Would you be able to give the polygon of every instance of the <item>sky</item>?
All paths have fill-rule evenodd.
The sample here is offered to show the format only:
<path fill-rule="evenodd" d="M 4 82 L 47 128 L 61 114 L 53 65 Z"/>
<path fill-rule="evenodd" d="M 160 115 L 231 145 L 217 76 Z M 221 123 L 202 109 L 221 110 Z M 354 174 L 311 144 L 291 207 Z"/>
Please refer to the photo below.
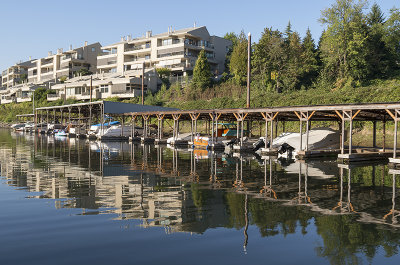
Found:
<path fill-rule="evenodd" d="M 82 46 L 86 40 L 90 43 L 99 42 L 105 46 L 119 41 L 122 36 L 132 35 L 132 37 L 142 36 L 147 30 L 152 30 L 153 34 L 167 32 L 169 26 L 178 29 L 192 27 L 195 22 L 197 26 L 206 26 L 211 35 L 223 36 L 228 32 L 238 33 L 242 30 L 247 33 L 251 31 L 253 42 L 258 41 L 264 28 L 269 27 L 283 31 L 290 20 L 293 29 L 303 36 L 309 27 L 316 43 L 324 27 L 318 21 L 322 10 L 331 6 L 336 0 L 253 0 L 244 1 L 230 0 L 202 0 L 198 1 L 182 0 L 113 0 L 109 1 L 97 0 L 13 0 L 1 2 L 0 23 L 1 27 L 0 50 L 0 71 L 5 69 L 21 60 L 26 61 L 30 56 L 35 59 L 47 56 L 48 51 L 55 51 L 59 48 L 68 49 L 71 44 L 75 47 Z M 388 14 L 389 9 L 395 6 L 400 8 L 400 3 L 395 0 L 376 0 L 384 13 Z M 368 2 L 371 6 L 374 1 Z"/>

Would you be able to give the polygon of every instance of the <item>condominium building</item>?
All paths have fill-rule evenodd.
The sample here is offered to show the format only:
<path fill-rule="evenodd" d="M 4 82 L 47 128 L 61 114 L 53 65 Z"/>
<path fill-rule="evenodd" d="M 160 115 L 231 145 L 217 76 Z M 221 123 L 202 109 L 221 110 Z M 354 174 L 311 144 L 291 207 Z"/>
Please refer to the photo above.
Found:
<path fill-rule="evenodd" d="M 1 82 L 2 86 L 6 88 L 10 88 L 18 84 L 25 83 L 27 82 L 28 76 L 28 69 L 34 65 L 33 60 L 28 60 L 30 61 L 21 62 L 14 65 L 8 68 L 2 72 L 1 77 Z"/>
<path fill-rule="evenodd" d="M 204 49 L 213 73 L 217 75 L 224 71 L 226 54 L 232 44 L 229 40 L 216 36 L 211 36 L 205 26 L 176 30 L 169 28 L 168 32 L 153 36 L 151 31 L 146 32 L 145 36 L 132 39 L 130 36 L 121 38 L 121 42 L 102 47 L 104 54 L 97 57 L 97 67 L 99 73 L 116 73 L 124 75 L 139 75 L 144 64 L 145 69 L 152 68 L 170 68 L 173 75 L 182 75 L 191 74 L 200 51 Z"/>
<path fill-rule="evenodd" d="M 142 80 L 140 77 L 128 76 L 124 76 L 116 74 L 97 74 L 90 76 L 79 76 L 51 86 L 52 93 L 47 95 L 47 101 L 54 101 L 60 99 L 66 99 L 73 98 L 77 100 L 89 100 L 92 95 L 92 99 L 106 99 L 112 97 L 116 97 L 124 99 L 133 98 L 141 95 L 142 84 Z M 144 86 L 145 93 L 147 93 L 147 89 L 153 92 L 157 90 L 160 81 L 155 71 L 150 69 L 145 71 Z"/>
<path fill-rule="evenodd" d="M 72 45 L 68 51 L 63 51 L 63 49 L 58 49 L 56 54 L 49 52 L 47 57 L 46 57 L 33 61 L 34 66 L 29 68 L 28 73 L 28 81 L 31 83 L 44 83 L 53 80 L 57 81 L 60 77 L 72 78 L 78 70 L 85 69 L 93 73 L 96 72 L 97 60 L 98 55 L 102 54 L 100 42 L 95 43 L 88 45 L 86 41 L 84 46 L 78 48 L 72 49 Z"/>

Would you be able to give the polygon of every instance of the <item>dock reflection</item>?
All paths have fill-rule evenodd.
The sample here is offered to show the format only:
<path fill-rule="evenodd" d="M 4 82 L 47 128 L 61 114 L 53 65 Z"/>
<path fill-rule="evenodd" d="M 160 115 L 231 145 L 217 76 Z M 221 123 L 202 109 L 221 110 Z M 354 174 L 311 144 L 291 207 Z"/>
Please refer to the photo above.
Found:
<path fill-rule="evenodd" d="M 385 225 L 384 232 L 399 228 L 398 190 L 400 186 L 399 171 L 389 171 L 385 165 L 360 166 L 338 165 L 336 161 L 289 161 L 271 157 L 259 157 L 251 155 L 237 155 L 200 150 L 170 148 L 166 146 L 138 145 L 125 142 L 97 142 L 68 138 L 59 139 L 49 136 L 32 137 L 28 135 L 15 135 L 9 145 L 3 145 L 0 149 L 1 176 L 11 185 L 31 191 L 33 198 L 52 198 L 56 208 L 81 208 L 81 215 L 108 214 L 115 220 L 141 219 L 142 227 L 163 227 L 167 233 L 182 232 L 203 233 L 208 229 L 218 227 L 236 228 L 243 231 L 243 248 L 246 253 L 250 240 L 248 232 L 249 225 L 257 226 L 262 236 L 293 233 L 299 226 L 306 234 L 306 229 L 313 217 L 323 239 L 327 230 L 325 218 L 331 217 L 337 223 L 377 224 Z M 397 248 L 400 237 L 397 233 L 392 246 Z M 384 244 L 377 239 L 376 246 Z M 361 246 L 366 242 L 357 242 Z"/>

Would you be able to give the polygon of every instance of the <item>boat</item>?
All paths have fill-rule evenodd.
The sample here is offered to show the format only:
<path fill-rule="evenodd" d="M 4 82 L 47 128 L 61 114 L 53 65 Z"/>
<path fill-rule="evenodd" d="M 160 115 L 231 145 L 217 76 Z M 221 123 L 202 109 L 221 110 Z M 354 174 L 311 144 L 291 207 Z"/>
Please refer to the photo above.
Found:
<path fill-rule="evenodd" d="M 218 123 L 221 127 L 217 128 L 217 136 L 219 137 L 212 139 L 211 137 L 207 136 L 202 136 L 198 135 L 193 139 L 193 143 L 194 147 L 201 148 L 208 148 L 208 147 L 213 145 L 214 146 L 219 145 L 223 146 L 231 140 L 236 139 L 237 135 L 237 128 L 236 124 L 232 123 Z M 245 130 L 244 129 L 244 133 L 247 133 L 249 131 Z"/>
<path fill-rule="evenodd" d="M 180 134 L 176 135 L 178 136 L 168 138 L 167 140 L 167 144 L 177 144 L 179 142 L 186 142 L 186 143 L 190 141 L 192 136 L 192 134 L 190 133 L 184 133 Z"/>
<path fill-rule="evenodd" d="M 306 149 L 307 141 L 307 134 L 305 133 L 302 134 L 293 132 L 284 132 L 274 139 L 270 148 L 278 150 L 279 156 L 295 156 L 298 151 Z M 340 132 L 336 130 L 329 128 L 317 128 L 309 131 L 308 142 L 308 150 L 327 150 L 338 149 L 340 145 Z M 261 137 L 257 143 L 261 146 L 265 143 L 265 138 Z M 300 138 L 302 141 L 301 148 L 300 147 Z M 267 145 L 269 146 L 269 142 Z"/>
<path fill-rule="evenodd" d="M 48 124 L 47 127 L 47 134 L 54 134 L 59 131 L 65 129 L 63 125 L 61 124 Z"/>
<path fill-rule="evenodd" d="M 58 131 L 54 131 L 54 135 L 57 137 L 66 137 L 67 135 L 67 133 L 63 130 L 56 130 Z"/>
<path fill-rule="evenodd" d="M 132 128 L 131 126 L 113 125 L 111 126 L 102 130 L 104 131 L 101 130 L 96 134 L 97 138 L 109 138 L 126 137 L 130 137 L 132 133 Z"/>
<path fill-rule="evenodd" d="M 91 135 L 95 136 L 100 132 L 102 124 L 101 123 L 99 124 L 95 124 L 90 126 L 90 128 L 88 132 L 88 135 L 91 136 Z M 111 126 L 120 124 L 120 122 L 118 121 L 111 121 L 107 123 L 105 123 L 103 124 L 104 128 L 107 128 Z"/>
<path fill-rule="evenodd" d="M 336 130 L 329 128 L 317 128 L 309 131 L 308 150 L 334 149 L 339 148 L 340 140 L 340 132 Z M 306 149 L 307 134 L 305 132 L 300 136 L 300 133 L 287 132 L 283 133 L 274 139 L 272 144 L 272 148 L 279 148 L 282 144 L 286 143 L 292 147 L 293 147 L 295 151 L 304 150 Z M 302 138 L 302 148 L 300 148 L 300 137 Z"/>
<path fill-rule="evenodd" d="M 15 131 L 23 131 L 25 126 L 25 123 L 19 123 L 11 125 L 11 128 Z"/>
<path fill-rule="evenodd" d="M 68 126 L 66 129 L 66 133 L 67 131 L 70 136 L 76 135 L 79 135 L 86 134 L 86 130 L 84 125 L 80 125 L 75 123 L 73 123 L 69 125 Z"/>

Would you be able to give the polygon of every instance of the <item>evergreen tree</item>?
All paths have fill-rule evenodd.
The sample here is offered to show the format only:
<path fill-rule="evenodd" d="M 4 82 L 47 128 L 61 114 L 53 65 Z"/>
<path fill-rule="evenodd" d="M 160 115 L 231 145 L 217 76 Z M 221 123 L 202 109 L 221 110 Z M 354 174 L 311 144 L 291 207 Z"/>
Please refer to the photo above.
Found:
<path fill-rule="evenodd" d="M 254 45 L 254 50 L 252 58 L 252 71 L 254 78 L 258 78 L 265 88 L 266 87 L 272 84 L 278 92 L 282 87 L 281 78 L 284 73 L 286 59 L 285 50 L 285 45 L 284 40 L 280 31 L 269 28 L 265 28 L 260 39 L 258 43 Z"/>
<path fill-rule="evenodd" d="M 369 52 L 367 58 L 369 71 L 372 78 L 386 76 L 390 73 L 393 63 L 392 56 L 390 56 L 390 51 L 387 46 L 384 40 L 385 35 L 386 35 L 384 15 L 381 10 L 379 6 L 375 3 L 372 7 L 370 13 L 367 14 L 368 34 L 368 43 L 367 47 Z"/>
<path fill-rule="evenodd" d="M 309 28 L 308 28 L 305 36 L 302 43 L 303 52 L 301 56 L 302 68 L 301 84 L 306 87 L 310 87 L 312 83 L 316 78 L 318 74 L 319 64 L 318 56 L 317 51 L 315 47 L 315 44 L 310 31 Z"/>
<path fill-rule="evenodd" d="M 239 85 L 243 85 L 246 84 L 247 68 L 247 55 L 248 41 L 243 31 L 242 31 L 238 37 L 237 43 L 236 44 L 233 48 L 232 53 L 230 59 L 229 68 L 230 72 L 234 75 L 234 79 L 235 83 Z"/>
<path fill-rule="evenodd" d="M 229 70 L 230 61 L 233 50 L 236 46 L 238 42 L 238 37 L 234 32 L 230 32 L 225 34 L 224 39 L 230 40 L 232 43 L 232 45 L 230 46 L 226 56 L 225 63 L 225 71 L 228 72 L 229 72 L 230 68 Z"/>
<path fill-rule="evenodd" d="M 211 77 L 212 77 L 210 65 L 208 62 L 205 51 L 201 50 L 198 56 L 193 72 L 192 86 L 196 89 L 200 89 L 202 91 L 207 88 L 211 86 Z"/>

